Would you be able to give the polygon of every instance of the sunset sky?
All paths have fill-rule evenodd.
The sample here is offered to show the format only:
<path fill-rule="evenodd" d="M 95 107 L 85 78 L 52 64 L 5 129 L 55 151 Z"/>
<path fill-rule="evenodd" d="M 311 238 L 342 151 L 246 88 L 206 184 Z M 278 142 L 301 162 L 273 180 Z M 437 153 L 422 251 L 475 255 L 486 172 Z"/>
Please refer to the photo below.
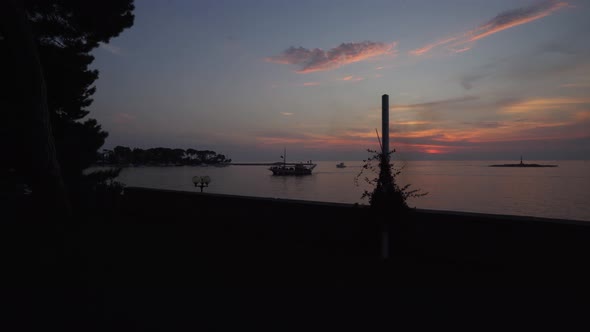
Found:
<path fill-rule="evenodd" d="M 223 153 L 237 161 L 277 161 L 285 146 L 291 160 L 359 160 L 367 157 L 366 149 L 378 147 L 375 128 L 380 128 L 380 95 L 390 94 L 391 144 L 403 159 L 519 159 L 590 159 L 590 1 L 478 0 L 299 1 L 224 1 L 136 0 L 135 25 L 95 51 L 93 67 L 101 71 L 90 116 L 96 118 L 110 134 L 105 149 L 120 145 L 135 147 L 171 147 L 209 149 Z"/>

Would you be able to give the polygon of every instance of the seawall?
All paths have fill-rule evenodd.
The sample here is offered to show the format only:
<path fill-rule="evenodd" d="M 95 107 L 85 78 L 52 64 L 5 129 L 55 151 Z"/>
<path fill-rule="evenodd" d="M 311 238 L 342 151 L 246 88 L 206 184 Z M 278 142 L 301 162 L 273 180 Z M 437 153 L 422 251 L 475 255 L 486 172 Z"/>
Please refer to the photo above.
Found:
<path fill-rule="evenodd" d="M 134 188 L 126 188 L 119 206 L 102 214 L 79 216 L 71 224 L 61 225 L 42 217 L 42 211 L 23 211 L 27 205 L 14 206 L 13 222 L 0 223 L 4 266 L 8 280 L 4 284 L 11 292 L 2 294 L 9 310 L 5 316 L 12 317 L 22 325 L 31 315 L 44 325 L 55 320 L 89 322 L 128 330 L 171 329 L 171 322 L 183 327 L 196 325 L 195 319 L 211 318 L 214 331 L 222 321 L 244 326 L 234 317 L 257 317 L 261 320 L 274 319 L 283 325 L 302 320 L 301 311 L 309 308 L 323 316 L 330 313 L 328 329 L 337 321 L 348 328 L 347 317 L 360 320 L 357 330 L 367 329 L 367 323 L 381 317 L 381 323 L 392 326 L 393 312 L 410 319 L 412 325 L 425 319 L 439 326 L 441 319 L 455 316 L 458 321 L 475 317 L 483 326 L 498 320 L 507 309 L 530 326 L 531 321 L 545 324 L 545 317 L 555 317 L 560 328 L 573 317 L 584 317 L 583 306 L 577 306 L 573 300 L 586 300 L 579 290 L 586 287 L 589 276 L 586 267 L 590 251 L 590 224 L 574 221 L 467 213 L 416 210 L 403 216 L 391 214 L 384 223 L 368 207 L 362 206 Z M 389 259 L 382 259 L 382 239 L 384 227 L 389 228 Z M 27 223 L 21 215 L 28 213 L 39 216 L 35 223 Z M 316 322 L 308 318 L 303 329 L 309 329 Z M 286 312 L 296 317 L 284 319 Z M 512 286 L 527 286 L 524 291 Z M 556 318 L 560 311 L 566 318 Z"/>
<path fill-rule="evenodd" d="M 125 214 L 142 223 L 173 225 L 191 234 L 191 238 L 210 250 L 212 256 L 232 257 L 287 258 L 296 260 L 315 259 L 374 261 L 382 257 L 383 228 L 389 229 L 389 253 L 391 257 L 422 266 L 433 265 L 461 269 L 475 267 L 500 273 L 561 273 L 581 275 L 590 252 L 590 223 L 575 221 L 513 216 L 421 210 L 417 209 L 403 216 L 395 215 L 386 216 L 385 227 L 367 206 L 212 194 L 171 191 L 141 188 L 125 188 Z"/>

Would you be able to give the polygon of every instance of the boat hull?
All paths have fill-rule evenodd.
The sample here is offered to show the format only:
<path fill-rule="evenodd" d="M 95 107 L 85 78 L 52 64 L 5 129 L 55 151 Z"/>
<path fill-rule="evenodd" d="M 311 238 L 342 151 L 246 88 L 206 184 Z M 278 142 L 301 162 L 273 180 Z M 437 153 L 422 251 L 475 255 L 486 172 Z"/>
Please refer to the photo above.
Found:
<path fill-rule="evenodd" d="M 310 175 L 312 174 L 311 170 L 298 171 L 280 170 L 271 170 L 275 176 L 297 176 Z"/>
<path fill-rule="evenodd" d="M 313 169 L 317 165 L 313 164 L 308 164 L 304 165 L 302 164 L 298 164 L 294 166 L 274 166 L 268 169 L 276 176 L 296 176 L 311 175 Z"/>

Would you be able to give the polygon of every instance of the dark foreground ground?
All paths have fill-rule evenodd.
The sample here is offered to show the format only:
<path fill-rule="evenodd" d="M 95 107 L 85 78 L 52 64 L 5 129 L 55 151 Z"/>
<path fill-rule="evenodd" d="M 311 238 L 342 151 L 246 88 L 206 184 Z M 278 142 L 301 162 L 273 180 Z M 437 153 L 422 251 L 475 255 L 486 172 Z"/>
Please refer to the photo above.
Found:
<path fill-rule="evenodd" d="M 462 327 L 477 329 L 488 327 L 510 329 L 587 327 L 587 288 L 590 245 L 590 228 L 583 223 L 540 219 L 419 211 L 403 216 L 388 216 L 384 227 L 368 209 L 357 206 L 197 194 L 128 188 L 123 201 L 95 214 L 59 223 L 45 220 L 39 211 L 31 211 L 25 203 L 14 202 L 5 207 L 7 218 L 2 223 L 2 269 L 5 280 L 1 289 L 0 322 L 6 331 L 27 330 L 154 330 L 279 330 L 373 330 L 427 327 L 441 329 Z M 389 258 L 383 260 L 382 233 L 385 226 L 390 232 Z"/>

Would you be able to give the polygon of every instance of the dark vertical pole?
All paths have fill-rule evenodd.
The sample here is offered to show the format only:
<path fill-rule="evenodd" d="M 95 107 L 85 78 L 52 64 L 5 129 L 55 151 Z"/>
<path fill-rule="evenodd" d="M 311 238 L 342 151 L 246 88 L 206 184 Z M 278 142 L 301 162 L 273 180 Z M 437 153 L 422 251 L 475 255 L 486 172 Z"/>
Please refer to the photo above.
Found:
<path fill-rule="evenodd" d="M 389 96 L 385 93 L 382 97 L 382 154 L 381 167 L 385 167 L 389 162 L 388 154 L 389 152 Z M 383 219 L 382 230 L 382 239 L 381 243 L 382 257 L 384 259 L 388 259 L 390 250 L 389 237 L 389 231 L 386 223 Z M 388 184 L 383 183 L 384 190 Z M 385 216 L 381 216 L 382 219 Z"/>
<path fill-rule="evenodd" d="M 385 157 L 389 152 L 389 97 L 386 93 L 382 97 L 382 147 L 383 151 L 382 152 Z"/>

